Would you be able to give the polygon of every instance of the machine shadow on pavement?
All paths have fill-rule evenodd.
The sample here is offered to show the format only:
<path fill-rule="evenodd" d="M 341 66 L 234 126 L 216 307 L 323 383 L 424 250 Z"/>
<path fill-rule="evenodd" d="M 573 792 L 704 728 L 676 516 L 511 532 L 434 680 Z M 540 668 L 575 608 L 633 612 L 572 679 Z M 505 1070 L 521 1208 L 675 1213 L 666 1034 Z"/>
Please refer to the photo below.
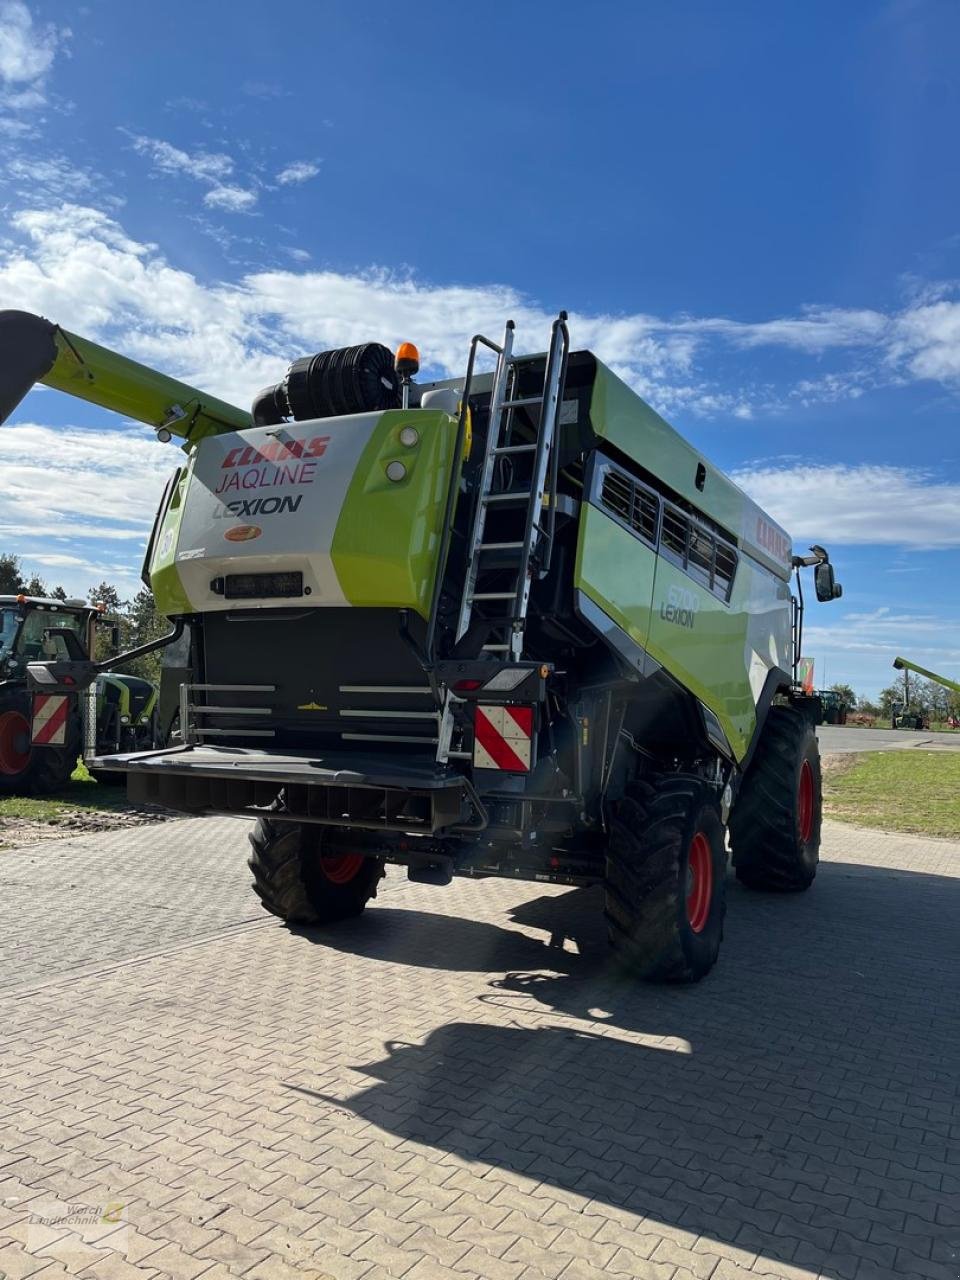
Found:
<path fill-rule="evenodd" d="M 846 1280 L 864 1261 L 876 1276 L 910 1271 L 911 1248 L 923 1254 L 923 1274 L 937 1275 L 957 1248 L 955 1228 L 934 1226 L 938 1211 L 960 1187 L 946 1162 L 960 1048 L 960 992 L 947 977 L 960 911 L 960 880 L 869 866 L 829 863 L 809 895 L 777 897 L 749 894 L 731 880 L 723 962 L 695 988 L 650 987 L 626 977 L 607 952 L 594 891 L 536 897 L 511 912 L 516 925 L 548 931 L 549 942 L 507 927 L 430 913 L 378 908 L 359 925 L 314 935 L 317 942 L 387 963 L 491 974 L 472 1020 L 437 1025 L 421 1044 L 386 1043 L 384 1057 L 356 1068 L 377 1082 L 339 1103 L 387 1131 L 476 1163 L 484 1176 L 512 1170 L 519 1190 L 602 1217 L 612 1206 L 689 1234 L 685 1244 L 730 1255 L 728 1246 Z M 943 956 L 943 972 L 930 973 L 930 955 Z M 576 953 L 559 944 L 573 938 Z"/>

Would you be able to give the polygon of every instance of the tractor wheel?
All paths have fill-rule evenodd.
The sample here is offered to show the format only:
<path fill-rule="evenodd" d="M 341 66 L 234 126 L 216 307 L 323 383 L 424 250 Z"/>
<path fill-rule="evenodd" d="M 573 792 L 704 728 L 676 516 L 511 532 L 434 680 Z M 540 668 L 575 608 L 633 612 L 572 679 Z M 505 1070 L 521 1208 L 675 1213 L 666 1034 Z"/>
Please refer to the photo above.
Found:
<path fill-rule="evenodd" d="M 31 702 L 28 693 L 18 693 L 0 700 L 0 795 L 46 795 L 63 788 L 76 767 L 80 749 L 79 719 L 74 712 L 70 716 L 67 728 L 67 744 L 63 747 L 33 747 L 31 740 Z"/>
<path fill-rule="evenodd" d="M 722 937 L 725 906 L 726 855 L 723 828 L 718 809 L 700 780 L 673 776 L 632 784 L 618 805 L 611 826 L 606 862 L 605 909 L 610 940 L 634 973 L 648 981 L 693 983 L 703 977 L 716 962 Z"/>
<path fill-rule="evenodd" d="M 771 707 L 754 757 L 731 815 L 730 826 L 732 857 L 737 877 L 748 888 L 786 892 L 806 890 L 813 882 L 818 868 L 822 813 L 822 788 L 819 750 L 813 724 L 793 707 Z"/>
<path fill-rule="evenodd" d="M 248 864 L 253 874 L 253 887 L 265 909 L 290 924 L 326 924 L 360 915 L 368 900 L 375 896 L 378 883 L 384 874 L 383 860 L 356 854 L 325 856 L 322 851 L 324 832 L 318 826 L 261 818 L 250 835 L 252 851 Z"/>

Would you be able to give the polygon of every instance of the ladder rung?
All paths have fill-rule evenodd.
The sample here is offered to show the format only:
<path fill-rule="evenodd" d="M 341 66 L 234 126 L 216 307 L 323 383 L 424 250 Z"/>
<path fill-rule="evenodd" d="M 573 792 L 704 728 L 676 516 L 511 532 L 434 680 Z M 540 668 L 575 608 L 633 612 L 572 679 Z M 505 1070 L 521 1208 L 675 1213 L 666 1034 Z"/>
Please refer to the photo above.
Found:
<path fill-rule="evenodd" d="M 477 548 L 478 551 L 489 551 L 518 550 L 523 548 L 524 543 L 520 541 L 514 542 L 505 542 L 481 543 Z"/>
<path fill-rule="evenodd" d="M 529 501 L 532 495 L 529 490 L 524 492 L 511 492 L 492 494 L 487 494 L 482 498 L 485 503 L 517 501 Z"/>
<path fill-rule="evenodd" d="M 508 644 L 487 644 L 482 646 L 482 651 L 499 652 L 506 652 L 510 650 L 511 646 Z"/>
<path fill-rule="evenodd" d="M 513 591 L 510 592 L 498 592 L 472 593 L 467 597 L 471 601 L 511 600 L 516 598 L 517 592 Z"/>
<path fill-rule="evenodd" d="M 542 396 L 535 396 L 508 400 L 501 402 L 501 408 L 510 408 L 521 407 L 532 404 L 538 404 L 542 403 Z"/>
<path fill-rule="evenodd" d="M 535 451 L 537 447 L 536 443 L 498 447 L 493 450 L 494 455 L 507 455 Z"/>

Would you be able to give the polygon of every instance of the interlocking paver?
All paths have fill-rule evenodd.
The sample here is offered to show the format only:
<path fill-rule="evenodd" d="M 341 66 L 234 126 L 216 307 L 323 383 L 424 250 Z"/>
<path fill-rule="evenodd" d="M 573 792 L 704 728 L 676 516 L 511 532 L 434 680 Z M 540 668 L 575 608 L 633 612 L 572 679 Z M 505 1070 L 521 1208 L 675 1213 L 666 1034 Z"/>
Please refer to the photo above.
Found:
<path fill-rule="evenodd" d="M 731 880 L 726 938 L 719 968 L 696 989 L 654 989 L 624 979 L 605 949 L 595 893 L 495 881 L 457 882 L 446 890 L 410 885 L 393 871 L 366 917 L 323 935 L 288 931 L 262 915 L 246 884 L 243 822 L 191 819 L 3 854 L 0 870 L 3 1041 L 0 1050 L 0 1265 L 8 1280 L 77 1275 L 97 1280 L 145 1277 L 374 1280 L 578 1280 L 612 1274 L 658 1280 L 942 1277 L 956 1269 L 958 991 L 955 984 L 930 982 L 951 948 L 960 899 L 960 845 L 825 825 L 825 862 L 813 891 L 792 899 L 749 895 Z M 35 1215 L 51 1198 L 91 1206 L 123 1203 L 123 1222 L 43 1230 Z M 564 949 L 546 945 L 552 932 L 575 941 Z"/>

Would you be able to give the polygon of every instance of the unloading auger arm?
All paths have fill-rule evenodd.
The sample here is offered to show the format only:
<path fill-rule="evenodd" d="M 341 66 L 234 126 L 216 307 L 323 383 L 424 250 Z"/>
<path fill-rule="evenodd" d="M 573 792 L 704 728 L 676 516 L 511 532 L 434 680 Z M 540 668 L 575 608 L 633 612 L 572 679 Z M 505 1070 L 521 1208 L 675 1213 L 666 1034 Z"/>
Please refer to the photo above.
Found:
<path fill-rule="evenodd" d="M 931 680 L 955 692 L 960 693 L 960 683 L 952 681 L 915 664 L 910 661 L 898 656 L 893 663 L 894 668 L 900 670 L 910 670 Z"/>
<path fill-rule="evenodd" d="M 5 422 L 36 382 L 89 401 L 193 443 L 206 436 L 247 428 L 252 424 L 249 413 L 168 376 L 78 336 L 41 317 L 22 311 L 0 311 L 0 423 Z"/>

